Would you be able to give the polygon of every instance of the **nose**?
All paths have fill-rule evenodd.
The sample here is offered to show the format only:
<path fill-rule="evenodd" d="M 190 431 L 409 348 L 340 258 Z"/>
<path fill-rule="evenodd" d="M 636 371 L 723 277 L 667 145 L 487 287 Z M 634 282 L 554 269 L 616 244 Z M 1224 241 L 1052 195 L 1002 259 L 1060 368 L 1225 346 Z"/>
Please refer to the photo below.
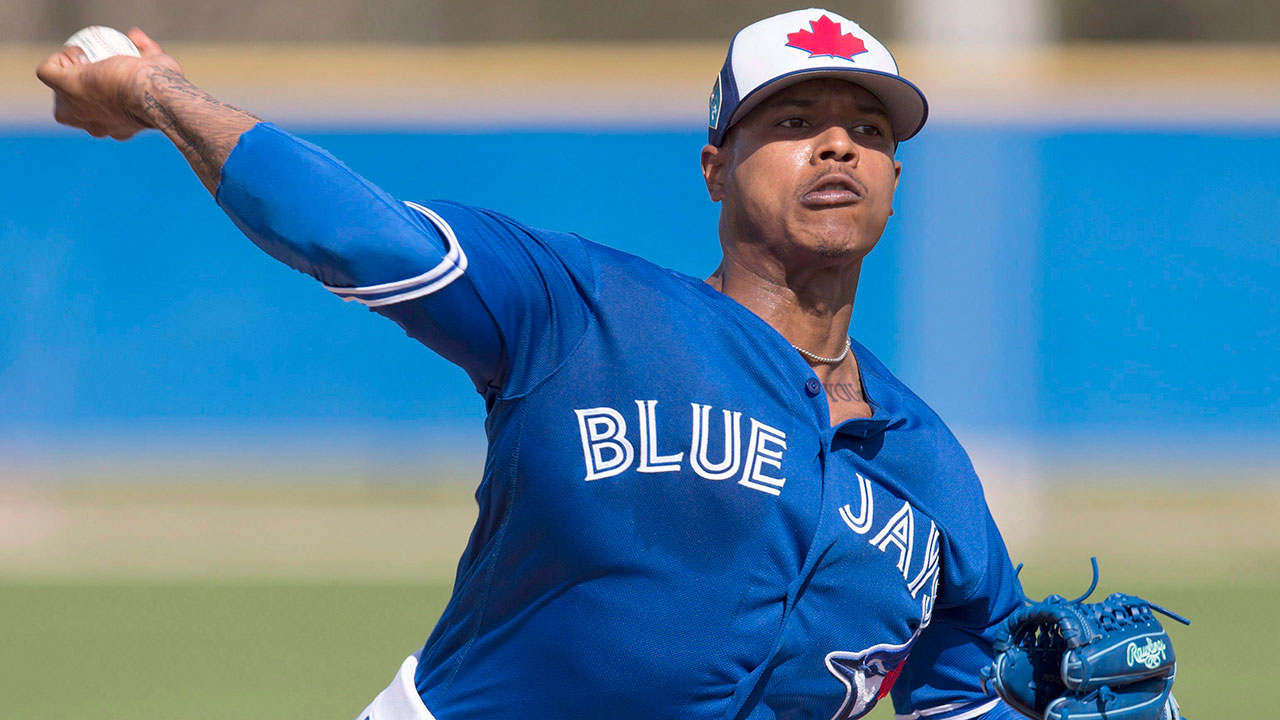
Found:
<path fill-rule="evenodd" d="M 858 146 L 846 129 L 840 126 L 832 125 L 816 136 L 813 157 L 814 162 L 831 162 L 847 163 L 856 168 L 858 160 Z"/>

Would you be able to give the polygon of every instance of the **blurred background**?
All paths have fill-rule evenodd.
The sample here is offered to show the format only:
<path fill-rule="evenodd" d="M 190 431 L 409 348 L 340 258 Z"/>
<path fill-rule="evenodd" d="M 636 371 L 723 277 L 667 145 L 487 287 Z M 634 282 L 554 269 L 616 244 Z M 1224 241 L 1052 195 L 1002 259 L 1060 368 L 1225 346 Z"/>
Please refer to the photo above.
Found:
<path fill-rule="evenodd" d="M 674 2 L 324 0 L 201 3 L 178 0 L 38 0 L 0 3 L 0 269 L 9 291 L 0 322 L 0 717 L 353 717 L 427 635 L 450 591 L 454 565 L 476 515 L 471 493 L 483 462 L 482 404 L 464 376 L 383 320 L 345 303 L 261 253 L 222 216 L 173 148 L 153 133 L 119 144 L 56 127 L 33 68 L 80 26 L 143 27 L 182 62 L 190 78 L 214 94 L 320 144 L 402 199 L 448 198 L 496 209 L 536 226 L 570 230 L 695 276 L 717 265 L 716 207 L 707 200 L 698 169 L 709 91 L 733 31 L 792 5 L 761 0 Z M 852 332 L 941 413 L 970 451 L 1031 596 L 1078 593 L 1088 582 L 1088 556 L 1100 556 L 1103 591 L 1140 592 L 1196 621 L 1172 632 L 1182 663 L 1177 693 L 1191 717 L 1263 717 L 1262 692 L 1280 657 L 1256 632 L 1280 596 L 1280 220 L 1280 5 L 1268 0 L 901 0 L 830 6 L 884 39 L 932 103 L 929 126 L 899 150 L 904 172 L 889 230 L 865 266 Z"/>

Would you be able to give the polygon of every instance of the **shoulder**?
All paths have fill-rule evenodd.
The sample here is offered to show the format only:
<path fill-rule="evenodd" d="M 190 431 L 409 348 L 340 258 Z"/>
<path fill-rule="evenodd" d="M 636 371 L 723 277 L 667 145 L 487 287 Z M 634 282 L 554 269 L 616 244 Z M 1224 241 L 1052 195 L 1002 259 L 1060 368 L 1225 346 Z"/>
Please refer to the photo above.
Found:
<path fill-rule="evenodd" d="M 905 426 L 918 435 L 916 443 L 927 443 L 932 453 L 916 459 L 930 461 L 934 467 L 931 476 L 933 484 L 942 483 L 948 492 L 959 490 L 975 490 L 981 494 L 980 484 L 967 454 L 959 441 L 936 411 L 901 380 L 867 348 L 852 340 L 858 358 L 860 372 L 874 380 L 882 391 L 885 404 L 893 403 L 890 414 L 901 419 Z"/>
<path fill-rule="evenodd" d="M 888 400 L 897 404 L 891 411 L 900 424 L 889 428 L 888 433 L 899 431 L 906 437 L 900 439 L 901 459 L 914 467 L 903 474 L 913 480 L 908 491 L 939 529 L 943 544 L 943 584 L 939 589 L 938 602 L 943 606 L 964 601 L 981 585 L 994 549 L 1002 556 L 1003 542 L 991 519 L 983 486 L 966 450 L 939 415 L 871 353 L 858 345 L 860 369 L 877 383 Z"/>
<path fill-rule="evenodd" d="M 483 236 L 494 233 L 553 246 L 559 249 L 585 256 L 584 239 L 572 233 L 536 228 L 494 210 L 446 200 L 433 199 L 419 202 L 405 201 L 406 206 L 417 211 L 438 226 L 443 223 L 460 238 L 471 237 L 476 240 L 483 240 Z"/>
<path fill-rule="evenodd" d="M 687 285 L 693 279 L 638 256 L 583 237 L 578 233 L 534 227 L 495 210 L 444 200 L 431 200 L 418 203 L 406 202 L 407 206 L 419 210 L 438 226 L 443 222 L 456 235 L 464 249 L 472 242 L 483 242 L 486 236 L 500 235 L 520 243 L 538 246 L 552 252 L 561 260 L 584 271 L 590 270 L 593 275 L 599 274 L 611 279 L 674 286 Z"/>

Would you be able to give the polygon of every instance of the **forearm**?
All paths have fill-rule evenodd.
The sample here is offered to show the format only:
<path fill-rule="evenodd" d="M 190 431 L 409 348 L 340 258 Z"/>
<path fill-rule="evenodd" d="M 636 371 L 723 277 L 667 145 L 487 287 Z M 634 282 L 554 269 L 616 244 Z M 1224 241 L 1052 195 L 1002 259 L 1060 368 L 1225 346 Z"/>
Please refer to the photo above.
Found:
<path fill-rule="evenodd" d="M 225 162 L 242 135 L 262 121 L 254 115 L 217 100 L 190 82 L 178 70 L 156 67 L 139 78 L 134 111 L 140 124 L 158 129 L 166 135 L 182 153 L 209 193 L 215 194 Z"/>
<path fill-rule="evenodd" d="M 182 153 L 204 185 L 247 236 L 274 257 L 331 285 L 360 285 L 405 278 L 436 261 L 443 249 L 437 237 L 425 229 L 398 203 L 323 151 L 265 124 L 258 139 L 242 151 L 247 157 L 236 165 L 230 191 L 218 191 L 229 159 L 244 135 L 263 122 L 256 116 L 215 99 L 172 69 L 156 67 L 141 75 L 132 95 L 139 122 L 162 131 Z"/>
<path fill-rule="evenodd" d="M 335 287 L 361 288 L 410 278 L 436 267 L 448 253 L 434 225 L 349 169 L 327 153 L 207 94 L 186 79 L 178 62 L 137 27 L 128 35 L 140 52 L 138 56 L 116 55 L 105 61 L 91 62 L 81 47 L 63 46 L 36 69 L 39 79 L 54 90 L 56 121 L 82 129 L 94 136 L 125 140 L 148 127 L 160 130 L 175 144 L 221 207 L 247 235 L 273 256 Z"/>

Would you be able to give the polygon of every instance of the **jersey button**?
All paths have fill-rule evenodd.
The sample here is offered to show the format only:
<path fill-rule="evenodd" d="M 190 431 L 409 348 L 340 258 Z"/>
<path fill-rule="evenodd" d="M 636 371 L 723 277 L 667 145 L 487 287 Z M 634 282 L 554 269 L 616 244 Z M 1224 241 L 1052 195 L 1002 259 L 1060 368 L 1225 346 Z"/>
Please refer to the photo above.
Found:
<path fill-rule="evenodd" d="M 804 385 L 805 392 L 811 397 L 816 397 L 819 393 L 821 389 L 821 386 L 819 382 L 816 378 L 808 378 Z"/>

